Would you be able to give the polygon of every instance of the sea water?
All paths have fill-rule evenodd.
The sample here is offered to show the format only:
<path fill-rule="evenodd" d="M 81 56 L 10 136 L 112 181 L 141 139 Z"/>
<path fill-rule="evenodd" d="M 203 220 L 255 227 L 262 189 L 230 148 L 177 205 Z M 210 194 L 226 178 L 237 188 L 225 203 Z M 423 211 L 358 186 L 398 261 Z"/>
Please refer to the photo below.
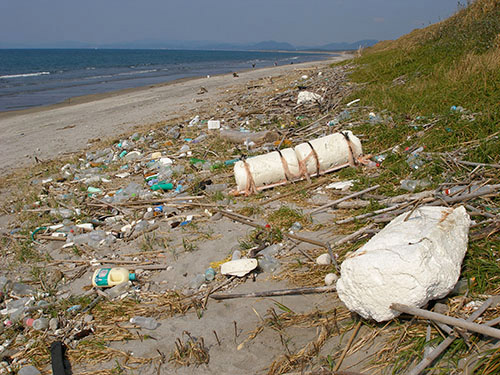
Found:
<path fill-rule="evenodd" d="M 190 77 L 198 77 L 251 69 L 254 63 L 256 68 L 270 66 L 276 63 L 280 65 L 325 59 L 332 56 L 312 53 L 229 51 L 156 50 L 79 49 L 0 49 L 0 112 L 53 104 L 68 101 L 73 97 L 92 94 L 104 93 L 117 90 L 145 86 Z"/>

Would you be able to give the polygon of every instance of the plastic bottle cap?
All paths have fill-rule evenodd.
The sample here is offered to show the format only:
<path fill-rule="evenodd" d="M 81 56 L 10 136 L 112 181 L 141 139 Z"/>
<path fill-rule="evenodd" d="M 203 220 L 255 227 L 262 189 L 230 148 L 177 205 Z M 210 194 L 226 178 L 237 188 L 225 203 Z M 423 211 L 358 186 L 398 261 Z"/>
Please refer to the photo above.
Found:
<path fill-rule="evenodd" d="M 129 276 L 129 280 L 131 281 L 135 281 L 136 279 L 136 274 L 134 273 L 130 273 Z"/>

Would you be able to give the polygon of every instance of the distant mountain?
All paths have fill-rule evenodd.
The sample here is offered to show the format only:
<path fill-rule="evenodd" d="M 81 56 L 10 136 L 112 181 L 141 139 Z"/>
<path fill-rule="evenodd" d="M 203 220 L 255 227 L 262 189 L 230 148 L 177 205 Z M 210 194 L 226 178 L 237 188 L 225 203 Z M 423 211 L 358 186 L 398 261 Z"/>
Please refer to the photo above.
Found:
<path fill-rule="evenodd" d="M 268 41 L 264 41 L 248 46 L 248 48 L 249 48 L 257 50 L 281 50 L 292 51 L 296 50 L 296 47 L 290 44 L 285 42 Z"/>
<path fill-rule="evenodd" d="M 327 51 L 356 50 L 360 46 L 367 47 L 378 42 L 375 40 L 363 40 L 352 43 L 332 43 L 320 46 L 305 46 L 297 47 L 289 43 L 270 40 L 256 43 L 227 43 L 208 41 L 164 41 L 149 39 L 116 43 L 96 44 L 74 41 L 65 41 L 45 43 L 40 44 L 28 43 L 19 44 L 17 43 L 0 43 L 0 48 L 76 48 L 125 49 L 157 49 L 202 50 L 236 50 L 240 51 L 261 50 L 268 51 L 272 50 L 289 51 Z"/>

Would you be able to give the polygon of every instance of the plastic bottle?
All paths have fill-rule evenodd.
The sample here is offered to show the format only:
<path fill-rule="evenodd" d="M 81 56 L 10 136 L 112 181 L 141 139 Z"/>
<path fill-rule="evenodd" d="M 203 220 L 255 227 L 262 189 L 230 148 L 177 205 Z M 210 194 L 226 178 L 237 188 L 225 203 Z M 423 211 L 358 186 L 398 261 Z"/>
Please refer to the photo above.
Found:
<path fill-rule="evenodd" d="M 171 183 L 167 183 L 163 181 L 161 182 L 159 182 L 151 186 L 151 190 L 156 191 L 161 190 L 165 191 L 166 190 L 172 190 L 173 188 L 173 184 Z"/>
<path fill-rule="evenodd" d="M 111 287 L 125 282 L 129 280 L 136 280 L 136 277 L 134 273 L 130 273 L 126 268 L 103 268 L 97 269 L 94 273 L 92 277 L 92 285 L 96 287 Z"/>
<path fill-rule="evenodd" d="M 232 258 L 230 259 L 234 260 L 237 260 L 241 259 L 241 252 L 240 250 L 235 250 L 232 254 Z"/>
<path fill-rule="evenodd" d="M 49 324 L 49 320 L 45 318 L 41 317 L 43 318 L 34 319 L 30 318 L 25 318 L 23 322 L 26 326 L 31 327 L 36 330 L 42 330 L 47 329 Z"/>
<path fill-rule="evenodd" d="M 39 370 L 35 367 L 31 365 L 27 366 L 26 366 L 20 369 L 18 372 L 19 375 L 39 375 L 41 374 Z"/>
<path fill-rule="evenodd" d="M 222 191 L 226 189 L 228 185 L 224 183 L 220 184 L 214 184 L 208 185 L 205 187 L 205 191 L 209 193 Z"/>
<path fill-rule="evenodd" d="M 198 123 L 200 119 L 199 115 L 197 115 L 189 122 L 189 126 L 192 126 L 198 124 Z"/>
<path fill-rule="evenodd" d="M 210 281 L 214 280 L 215 276 L 215 270 L 211 267 L 209 267 L 205 272 L 205 279 L 206 281 Z"/>
<path fill-rule="evenodd" d="M 259 260 L 259 266 L 262 270 L 264 272 L 269 273 L 273 273 L 279 266 L 279 261 L 273 257 L 268 255 L 265 255 L 264 257 Z"/>
<path fill-rule="evenodd" d="M 300 222 L 295 222 L 295 224 L 294 222 L 290 228 L 291 233 L 292 232 L 296 232 L 300 230 L 301 228 L 302 230 L 302 226 Z"/>
<path fill-rule="evenodd" d="M 135 324 L 141 327 L 146 329 L 153 330 L 157 328 L 159 324 L 158 323 L 154 318 L 148 317 L 137 316 L 130 318 L 130 323 Z"/>

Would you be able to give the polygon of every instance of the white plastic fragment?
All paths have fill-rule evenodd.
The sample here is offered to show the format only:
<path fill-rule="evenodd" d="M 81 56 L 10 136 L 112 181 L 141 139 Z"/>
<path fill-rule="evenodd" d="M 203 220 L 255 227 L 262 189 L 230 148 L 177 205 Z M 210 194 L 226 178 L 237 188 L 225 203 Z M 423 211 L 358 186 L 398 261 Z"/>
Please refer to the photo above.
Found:
<path fill-rule="evenodd" d="M 211 130 L 220 129 L 221 125 L 219 120 L 209 120 L 207 124 L 208 129 Z"/>
<path fill-rule="evenodd" d="M 297 105 L 304 104 L 319 101 L 321 101 L 322 97 L 318 94 L 312 92 L 306 91 L 302 91 L 298 93 Z"/>
<path fill-rule="evenodd" d="M 463 206 L 455 208 L 425 206 L 416 209 L 406 221 L 408 213 L 403 213 L 392 221 L 380 232 L 343 262 L 341 268 L 341 276 L 336 285 L 339 297 L 349 309 L 366 318 L 372 318 L 379 322 L 388 320 L 398 316 L 399 312 L 390 309 L 391 303 L 399 303 L 420 308 L 432 299 L 443 298 L 451 291 L 459 278 L 461 265 L 467 249 L 470 218 Z"/>
<path fill-rule="evenodd" d="M 331 258 L 329 254 L 325 253 L 326 254 L 322 254 L 316 258 L 316 263 L 319 265 L 327 265 L 331 264 L 332 259 Z"/>
<path fill-rule="evenodd" d="M 225 263 L 221 265 L 221 274 L 226 275 L 231 275 L 240 277 L 244 276 L 253 270 L 258 266 L 258 261 L 255 259 L 239 259 L 237 260 L 233 260 Z"/>
<path fill-rule="evenodd" d="M 335 189 L 344 191 L 349 189 L 349 188 L 353 186 L 354 181 L 353 180 L 349 180 L 347 181 L 341 181 L 332 183 L 326 186 L 325 185 L 325 189 Z"/>
<path fill-rule="evenodd" d="M 354 100 L 346 104 L 347 107 L 349 107 L 354 104 L 359 102 L 360 101 L 359 97 L 358 99 L 354 99 Z"/>

